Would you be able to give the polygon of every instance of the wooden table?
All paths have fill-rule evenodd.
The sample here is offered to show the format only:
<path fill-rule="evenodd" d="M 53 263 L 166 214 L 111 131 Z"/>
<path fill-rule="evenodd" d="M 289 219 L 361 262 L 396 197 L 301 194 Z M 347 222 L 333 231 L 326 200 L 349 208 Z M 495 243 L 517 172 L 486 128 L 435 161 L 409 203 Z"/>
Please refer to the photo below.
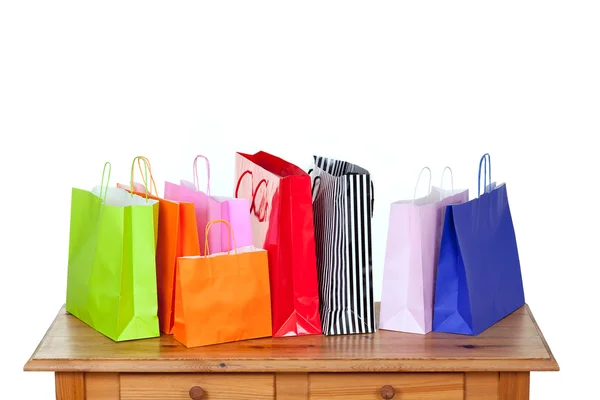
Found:
<path fill-rule="evenodd" d="M 476 337 L 436 333 L 425 335 L 408 334 L 381 330 L 374 334 L 337 336 L 308 336 L 288 338 L 270 338 L 188 349 L 181 345 L 170 336 L 164 335 L 159 338 L 117 343 L 103 336 L 61 309 L 58 315 L 25 367 L 26 371 L 55 371 L 56 397 L 60 400 L 154 400 L 216 399 L 341 400 L 382 399 L 413 400 L 520 400 L 529 399 L 529 371 L 558 371 L 559 367 L 529 309 L 526 305 Z"/>

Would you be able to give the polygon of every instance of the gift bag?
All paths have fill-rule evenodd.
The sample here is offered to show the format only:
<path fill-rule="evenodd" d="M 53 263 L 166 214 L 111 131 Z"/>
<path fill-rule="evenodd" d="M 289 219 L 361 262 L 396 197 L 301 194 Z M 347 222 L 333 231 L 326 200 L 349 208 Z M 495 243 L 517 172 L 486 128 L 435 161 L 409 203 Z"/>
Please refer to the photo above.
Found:
<path fill-rule="evenodd" d="M 472 335 L 477 335 L 525 304 L 520 264 L 514 228 L 508 201 L 506 184 L 497 185 L 491 181 L 491 161 L 488 153 L 480 160 L 479 175 L 481 179 L 481 167 L 484 166 L 484 192 L 481 194 L 481 184 L 478 185 L 478 197 L 462 204 L 447 206 L 440 249 L 435 295 L 433 331 Z"/>
<path fill-rule="evenodd" d="M 381 329 L 423 334 L 430 332 L 432 328 L 434 290 L 440 243 L 446 205 L 468 202 L 468 190 L 454 190 L 453 183 L 451 191 L 431 186 L 431 170 L 426 166 L 420 173 L 412 200 L 397 201 L 391 204 L 384 266 L 379 327 Z M 429 173 L 429 191 L 427 196 L 416 198 L 418 185 L 422 174 L 426 169 Z M 453 173 L 447 166 L 444 171 L 448 170 Z"/>
<path fill-rule="evenodd" d="M 210 220 L 223 219 L 230 223 L 237 236 L 237 245 L 241 247 L 252 245 L 252 232 L 249 211 L 249 200 L 222 196 L 211 196 L 210 191 L 210 166 L 209 161 L 205 156 L 199 155 L 195 159 L 193 165 L 193 175 L 194 181 L 180 180 L 180 184 L 165 182 L 165 199 L 183 202 L 190 202 L 194 204 L 197 224 L 197 235 L 200 243 L 204 243 L 205 228 Z M 209 249 L 212 254 L 225 251 L 233 245 L 229 240 L 228 231 L 218 224 L 210 230 Z M 200 191 L 197 166 L 197 161 L 200 157 L 206 161 L 207 175 L 206 193 Z"/>
<path fill-rule="evenodd" d="M 103 175 L 101 184 L 90 191 L 76 188 L 72 189 L 66 310 L 73 315 L 101 333 L 115 341 L 156 337 L 160 334 L 157 313 L 156 267 L 155 260 L 159 206 L 157 201 L 145 196 L 136 195 L 121 189 L 108 187 L 111 166 L 107 162 L 108 174 L 105 185 Z"/>
<path fill-rule="evenodd" d="M 371 333 L 376 331 L 374 309 L 372 267 L 371 221 L 374 204 L 373 184 L 369 172 L 362 167 L 346 162 L 318 156 L 313 156 L 314 165 L 310 171 L 313 184 L 313 201 L 321 313 L 323 332 L 327 335 L 365 333 Z"/>
<path fill-rule="evenodd" d="M 235 245 L 235 234 L 226 220 L 214 220 L 206 225 L 204 255 L 195 257 L 180 257 L 178 261 L 176 287 L 174 338 L 188 347 L 192 347 L 251 339 L 271 336 L 271 305 L 269 283 L 268 258 L 266 251 L 253 246 L 239 247 Z M 209 253 L 209 232 L 217 223 L 223 223 L 231 234 L 232 248 L 222 253 Z"/>
<path fill-rule="evenodd" d="M 271 287 L 273 335 L 279 337 L 321 333 L 313 219 L 310 188 L 310 179 L 307 173 L 296 166 L 270 154 L 261 151 L 255 154 L 236 153 L 236 183 L 235 196 L 249 201 L 254 243 L 255 247 L 264 248 L 268 251 Z"/>
<path fill-rule="evenodd" d="M 160 331 L 171 335 L 174 322 L 174 307 L 175 273 L 178 257 L 200 255 L 200 249 L 196 224 L 195 208 L 193 203 L 172 201 L 158 197 L 157 189 L 152 173 L 150 163 L 146 157 L 138 157 L 138 164 L 142 173 L 140 161 L 144 160 L 146 170 L 144 176 L 149 175 L 149 179 L 144 177 L 144 184 L 133 183 L 134 193 L 141 196 L 146 196 L 146 187 L 153 189 L 155 195 L 147 194 L 148 198 L 159 202 L 158 234 L 156 257 L 156 266 L 158 301 L 158 312 Z M 130 186 L 117 183 L 117 187 L 130 191 Z"/>

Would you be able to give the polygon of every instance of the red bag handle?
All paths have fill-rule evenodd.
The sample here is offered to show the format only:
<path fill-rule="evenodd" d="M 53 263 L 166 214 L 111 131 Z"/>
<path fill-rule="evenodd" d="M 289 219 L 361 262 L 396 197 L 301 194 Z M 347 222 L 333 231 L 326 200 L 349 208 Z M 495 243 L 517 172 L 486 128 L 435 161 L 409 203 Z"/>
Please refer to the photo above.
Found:
<path fill-rule="evenodd" d="M 245 170 L 247 171 L 244 171 L 238 180 L 236 187 L 235 193 L 235 197 L 238 198 L 238 193 L 241 182 L 243 178 L 246 174 L 251 174 L 249 175 L 253 176 L 252 172 L 249 170 Z"/>
<path fill-rule="evenodd" d="M 254 212 L 254 214 L 259 220 L 259 222 L 263 222 L 266 218 L 268 206 L 268 201 L 264 203 L 264 208 L 257 210 L 255 205 L 256 197 L 258 193 L 258 190 L 264 182 L 265 187 L 268 186 L 268 182 L 266 179 L 262 179 L 258 184 L 252 191 L 252 198 L 250 208 L 250 213 Z M 242 180 L 246 174 L 250 174 L 253 177 L 252 171 L 246 169 L 240 176 L 237 183 L 235 193 L 235 197 L 238 198 L 239 188 L 241 184 Z M 260 211 L 264 211 L 261 216 Z"/>
<path fill-rule="evenodd" d="M 262 179 L 256 187 L 253 194 L 252 198 L 252 202 L 250 210 L 252 212 L 254 211 L 255 216 L 258 218 L 259 222 L 263 222 L 266 218 L 269 203 L 265 200 L 263 208 L 262 203 L 258 210 L 255 203 L 257 194 L 260 187 L 264 182 L 265 190 L 268 185 L 268 181 L 266 179 Z M 261 216 L 261 211 L 263 212 Z"/>

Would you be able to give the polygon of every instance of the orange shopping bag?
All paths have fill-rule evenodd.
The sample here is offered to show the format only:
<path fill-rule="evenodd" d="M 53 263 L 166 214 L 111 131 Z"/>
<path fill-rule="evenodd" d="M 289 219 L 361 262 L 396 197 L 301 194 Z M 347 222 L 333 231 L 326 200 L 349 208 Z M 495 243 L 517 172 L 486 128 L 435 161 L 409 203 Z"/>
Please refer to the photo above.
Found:
<path fill-rule="evenodd" d="M 140 161 L 144 162 L 146 171 L 149 175 L 149 179 L 144 175 L 144 185 L 133 182 L 133 167 L 131 174 L 131 186 L 117 184 L 117 187 L 127 190 L 132 193 L 158 201 L 159 205 L 158 233 L 156 255 L 156 269 L 158 300 L 158 313 L 160 330 L 167 334 L 172 334 L 174 317 L 175 271 L 178 257 L 200 255 L 200 248 L 196 225 L 196 217 L 194 204 L 167 200 L 159 197 L 151 170 L 150 164 L 147 158 L 139 156 L 137 160 L 141 171 Z M 134 187 L 132 192 L 129 188 Z"/>
<path fill-rule="evenodd" d="M 188 347 L 193 347 L 272 336 L 270 291 L 267 251 L 251 246 L 237 248 L 234 233 L 226 220 L 213 220 L 206 225 L 205 256 L 179 257 L 176 274 L 175 321 L 173 332 L 175 339 Z M 226 223 L 231 238 L 234 244 L 234 249 L 227 252 L 209 254 L 208 235 L 210 228 L 215 223 Z"/>

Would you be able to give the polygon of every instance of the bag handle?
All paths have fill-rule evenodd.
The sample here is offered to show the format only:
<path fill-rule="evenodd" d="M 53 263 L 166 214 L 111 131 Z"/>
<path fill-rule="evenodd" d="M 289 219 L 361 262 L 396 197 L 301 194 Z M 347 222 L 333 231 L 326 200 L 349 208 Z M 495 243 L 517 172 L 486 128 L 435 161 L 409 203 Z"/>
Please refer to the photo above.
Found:
<path fill-rule="evenodd" d="M 449 171 L 450 175 L 451 185 L 451 190 L 454 191 L 453 173 L 452 169 L 448 166 L 446 166 L 443 171 L 441 181 L 440 188 L 443 188 L 445 172 L 448 171 Z"/>
<path fill-rule="evenodd" d="M 415 188 L 412 202 L 414 203 L 416 198 L 417 192 L 418 187 L 423 173 L 426 169 L 429 173 L 429 174 L 428 194 L 431 193 L 431 187 L 432 175 L 431 171 L 429 167 L 425 166 L 426 167 L 423 167 L 419 174 Z"/>
<path fill-rule="evenodd" d="M 112 166 L 110 162 L 107 162 L 104 164 L 101 181 L 99 197 L 101 198 L 103 202 L 106 202 L 106 198 L 110 179 L 110 177 Z M 105 176 L 107 169 L 108 166 L 108 172 L 106 182 L 106 186 L 104 183 Z"/>
<path fill-rule="evenodd" d="M 146 189 L 146 201 L 148 201 L 149 195 L 149 188 L 148 190 L 149 185 L 147 184 L 148 180 L 148 171 L 151 175 L 151 170 L 148 159 L 143 156 L 136 156 L 133 160 L 131 168 L 130 177 L 130 188 L 131 192 L 130 192 L 132 199 L 134 195 L 134 168 L 136 160 L 138 161 L 138 165 L 141 172 L 141 166 L 140 162 L 143 161 L 145 166 L 145 173 L 144 182 Z M 151 182 L 154 182 L 153 177 Z"/>
<path fill-rule="evenodd" d="M 238 194 L 239 188 L 241 184 L 242 180 L 246 174 L 250 174 L 253 177 L 252 171 L 248 170 L 245 170 L 240 176 L 237 183 L 235 191 L 235 197 L 238 198 Z M 252 210 L 252 207 L 251 208 Z"/>
<path fill-rule="evenodd" d="M 258 219 L 260 223 L 265 221 L 269 204 L 267 200 L 264 203 L 264 209 L 261 203 L 261 208 L 257 209 L 256 206 L 256 198 L 260 187 L 264 184 L 266 190 L 268 185 L 268 181 L 266 179 L 262 179 L 258 184 L 254 190 L 252 197 L 252 201 L 251 205 L 250 212 L 254 212 L 254 214 Z M 261 211 L 264 213 L 261 215 Z"/>
<path fill-rule="evenodd" d="M 318 188 L 320 188 L 321 178 L 318 174 L 312 181 L 311 184 L 311 191 L 312 201 L 314 202 L 316 197 L 315 196 L 315 191 L 317 180 L 319 181 L 319 185 Z M 312 168 L 308 170 L 307 173 L 309 176 L 312 172 L 313 170 Z"/>
<path fill-rule="evenodd" d="M 372 213 L 371 217 L 375 216 L 374 215 L 374 204 L 375 200 L 374 185 L 373 181 L 371 179 L 371 199 Z"/>
<path fill-rule="evenodd" d="M 253 213 L 258 218 L 259 222 L 264 222 L 266 218 L 268 207 L 268 201 L 264 203 L 264 208 L 258 209 L 256 207 L 256 199 L 258 192 L 259 188 L 264 184 L 266 189 L 268 185 L 268 181 L 266 179 L 262 179 L 255 188 L 252 189 L 252 193 L 249 213 Z M 239 188 L 243 179 L 246 174 L 250 174 L 253 179 L 253 174 L 251 170 L 246 170 L 241 174 L 236 186 L 235 193 L 235 197 L 238 198 Z M 261 215 L 261 211 L 264 213 Z"/>
<path fill-rule="evenodd" d="M 144 175 L 144 185 L 150 188 L 149 194 L 152 194 L 152 187 L 154 190 L 154 195 L 158 197 L 157 187 L 152 174 L 150 162 L 148 158 L 141 155 L 138 161 L 138 165 L 140 173 Z M 141 162 L 143 158 L 146 165 L 147 171 L 142 171 Z M 150 182 L 148 182 L 148 175 L 150 176 Z M 130 189 L 133 190 L 133 185 Z"/>
<path fill-rule="evenodd" d="M 444 179 L 446 171 L 449 171 L 450 175 L 451 187 L 451 193 L 454 193 L 453 170 L 448 166 L 446 166 L 443 171 L 440 185 L 440 187 L 443 191 L 444 185 Z M 443 194 L 440 190 L 440 201 L 443 200 Z"/>
<path fill-rule="evenodd" d="M 316 198 L 316 196 L 315 189 L 317 188 L 317 192 L 318 194 L 318 189 L 320 189 L 321 182 L 321 178 L 320 176 L 316 176 L 312 182 L 311 193 L 313 199 L 313 203 Z M 319 182 L 319 186 L 317 187 L 317 181 Z"/>
<path fill-rule="evenodd" d="M 231 251 L 231 240 L 234 244 L 234 251 L 237 256 L 237 247 L 233 230 L 231 228 L 229 222 L 223 219 L 216 219 L 208 222 L 206 226 L 205 233 L 205 237 L 204 258 L 211 254 L 209 254 L 209 245 L 208 240 L 210 228 L 217 223 L 223 223 L 227 226 L 229 235 L 228 236 L 229 240 L 228 241 L 228 256 Z"/>
<path fill-rule="evenodd" d="M 487 183 L 487 179 L 489 176 L 489 184 L 491 185 L 492 181 L 491 174 L 491 157 L 489 153 L 485 153 L 480 159 L 478 176 L 478 196 L 482 195 L 481 190 L 481 176 L 482 164 L 484 168 L 484 184 L 483 193 L 486 193 Z"/>
<path fill-rule="evenodd" d="M 199 192 L 199 177 L 197 168 L 197 164 L 198 158 L 202 158 L 204 159 L 206 163 L 207 175 L 207 181 L 206 194 L 210 196 L 210 165 L 209 161 L 207 157 L 199 154 L 195 158 L 193 164 L 193 181 L 196 188 Z"/>

